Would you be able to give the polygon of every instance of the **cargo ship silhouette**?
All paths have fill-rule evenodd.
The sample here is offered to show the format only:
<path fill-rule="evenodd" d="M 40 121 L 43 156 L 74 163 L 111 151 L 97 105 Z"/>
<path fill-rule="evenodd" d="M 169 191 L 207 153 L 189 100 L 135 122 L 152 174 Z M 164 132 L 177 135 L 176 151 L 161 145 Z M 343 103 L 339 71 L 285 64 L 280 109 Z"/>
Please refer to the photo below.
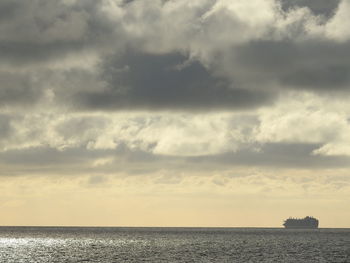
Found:
<path fill-rule="evenodd" d="M 290 218 L 284 221 L 283 225 L 285 228 L 300 229 L 314 229 L 318 228 L 319 222 L 316 218 L 308 216 L 302 219 L 292 218 Z"/>

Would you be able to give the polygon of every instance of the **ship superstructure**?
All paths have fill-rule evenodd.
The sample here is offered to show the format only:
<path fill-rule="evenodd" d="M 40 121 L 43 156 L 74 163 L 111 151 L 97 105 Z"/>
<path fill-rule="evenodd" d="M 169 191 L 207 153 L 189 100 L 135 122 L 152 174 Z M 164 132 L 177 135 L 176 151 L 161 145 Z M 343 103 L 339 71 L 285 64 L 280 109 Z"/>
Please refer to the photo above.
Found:
<path fill-rule="evenodd" d="M 318 228 L 319 222 L 316 218 L 308 216 L 302 219 L 294 218 L 290 218 L 284 221 L 284 224 L 283 224 L 285 228 L 293 228 L 298 229 L 296 228 L 309 229 L 313 229 Z"/>

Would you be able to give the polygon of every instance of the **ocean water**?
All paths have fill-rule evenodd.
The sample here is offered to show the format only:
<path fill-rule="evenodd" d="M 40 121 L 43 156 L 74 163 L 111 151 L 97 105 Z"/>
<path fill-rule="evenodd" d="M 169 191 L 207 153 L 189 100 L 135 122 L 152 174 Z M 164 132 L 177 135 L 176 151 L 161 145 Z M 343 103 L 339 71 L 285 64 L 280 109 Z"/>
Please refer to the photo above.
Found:
<path fill-rule="evenodd" d="M 69 228 L 27 227 L 0 227 L 0 262 L 8 263 L 71 262 L 189 262 L 339 262 L 350 262 L 350 229 L 327 229 L 305 230 L 250 228 L 79 228 L 73 227 Z"/>

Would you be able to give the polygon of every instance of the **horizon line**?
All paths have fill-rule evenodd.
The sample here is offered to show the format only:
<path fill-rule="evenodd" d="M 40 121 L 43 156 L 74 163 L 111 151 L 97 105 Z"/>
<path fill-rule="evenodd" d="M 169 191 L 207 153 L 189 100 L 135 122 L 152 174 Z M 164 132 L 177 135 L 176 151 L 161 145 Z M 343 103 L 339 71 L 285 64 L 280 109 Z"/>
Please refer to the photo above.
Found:
<path fill-rule="evenodd" d="M 56 228 L 194 228 L 201 229 L 206 228 L 219 229 L 238 228 L 271 229 L 286 229 L 285 227 L 263 226 L 262 227 L 256 226 L 102 226 L 86 225 L 88 226 L 80 225 L 0 225 L 0 228 L 4 228 L 8 227 L 9 228 L 13 228 L 17 227 L 22 228 Z M 319 227 L 315 229 L 350 229 L 350 227 Z M 308 229 L 303 229 L 306 230 Z"/>

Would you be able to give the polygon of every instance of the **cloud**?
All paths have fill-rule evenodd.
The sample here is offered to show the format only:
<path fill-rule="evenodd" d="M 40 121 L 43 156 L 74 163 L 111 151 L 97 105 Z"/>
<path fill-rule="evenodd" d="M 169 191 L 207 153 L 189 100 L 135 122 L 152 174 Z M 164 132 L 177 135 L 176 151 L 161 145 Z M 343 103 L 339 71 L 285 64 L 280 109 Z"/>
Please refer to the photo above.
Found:
<path fill-rule="evenodd" d="M 260 91 L 255 92 L 232 86 L 225 78 L 216 77 L 209 71 L 198 61 L 192 61 L 187 57 L 178 53 L 157 55 L 151 54 L 139 54 L 136 52 L 128 52 L 121 57 L 118 56 L 114 58 L 104 66 L 103 79 L 108 83 L 106 89 L 89 93 L 83 91 L 76 94 L 76 101 L 81 102 L 83 108 L 92 109 L 97 109 L 116 110 L 120 109 L 127 110 L 141 109 L 152 110 L 166 109 L 183 110 L 202 110 L 206 111 L 215 109 L 240 108 L 253 108 L 270 102 L 273 96 L 271 93 Z"/>
<path fill-rule="evenodd" d="M 4 84 L 0 89 L 3 105 L 36 105 L 49 90 L 53 104 L 73 110 L 97 111 L 144 110 L 158 111 L 163 110 L 199 111 L 252 109 L 271 104 L 285 90 L 295 89 L 322 92 L 346 91 L 349 84 L 349 62 L 346 58 L 349 48 L 347 32 L 342 26 L 348 7 L 347 1 L 333 3 L 305 1 L 236 1 L 195 1 L 190 4 L 185 0 L 169 1 L 102 1 L 98 4 L 94 1 L 50 1 L 34 0 L 24 1 L 3 1 L 0 5 L 0 12 L 12 14 L 1 17 L 4 21 L 0 27 L 0 79 Z M 317 16 L 318 13 L 327 14 L 327 19 Z M 335 12 L 331 18 L 329 12 Z"/>
<path fill-rule="evenodd" d="M 317 15 L 324 15 L 328 17 L 331 17 L 336 11 L 338 7 L 341 0 L 331 0 L 333 1 L 325 0 L 317 0 L 319 1 L 311 0 L 281 0 L 282 6 L 282 8 L 286 11 L 293 8 L 304 7 L 311 9 L 311 11 Z"/>
<path fill-rule="evenodd" d="M 346 16 L 349 12 L 349 1 L 257 1 L 198 0 L 189 2 L 184 0 L 168 1 L 119 1 L 115 0 L 91 1 L 47 1 L 39 0 L 21 1 L 13 0 L 0 3 L 0 92 L 0 149 L 3 165 L 14 167 L 36 166 L 37 171 L 46 166 L 53 171 L 62 167 L 84 171 L 105 172 L 122 171 L 131 174 L 142 174 L 161 169 L 164 165 L 170 169 L 198 169 L 193 165 L 198 161 L 214 170 L 225 166 L 326 167 L 346 166 L 349 150 L 345 145 L 349 143 L 349 121 L 350 110 L 347 105 L 350 67 L 348 56 L 350 45 Z M 117 168 L 126 164 L 127 168 Z"/>
<path fill-rule="evenodd" d="M 1 2 L 0 7 L 0 12 L 8 14 L 2 17 L 2 22 L 0 28 L 1 38 L 0 55 L 2 63 L 6 63 L 14 64 L 18 67 L 24 64 L 29 65 L 48 60 L 59 60 L 73 53 L 78 53 L 86 49 L 94 49 L 105 48 L 104 41 L 111 41 L 109 37 L 113 37 L 112 33 L 117 31 L 118 24 L 109 24 L 108 19 L 103 16 L 100 6 L 105 6 L 106 0 L 99 4 L 94 1 L 54 1 L 32 0 L 23 2 L 18 0 L 10 1 L 6 0 Z"/>
<path fill-rule="evenodd" d="M 33 111 L 22 115 L 2 114 L 0 119 L 2 138 L 0 156 L 1 164 L 7 167 L 2 174 L 8 174 L 9 169 L 17 174 L 49 174 L 53 173 L 68 174 L 115 174 L 132 175 L 149 174 L 162 170 L 178 172 L 220 171 L 234 169 L 238 167 L 271 167 L 277 169 L 338 169 L 348 167 L 350 153 L 346 146 L 350 140 L 349 136 L 350 126 L 349 122 L 350 110 L 347 97 L 330 102 L 329 98 L 317 96 L 309 92 L 301 96 L 300 92 L 295 92 L 281 99 L 273 107 L 269 106 L 250 112 L 214 112 L 210 113 L 160 112 L 140 112 L 98 113 L 84 112 L 65 114 L 59 111 L 43 112 Z"/>
<path fill-rule="evenodd" d="M 219 169 L 228 169 L 233 166 L 256 167 L 292 168 L 293 169 L 323 169 L 332 168 L 336 169 L 349 167 L 349 156 L 340 155 L 334 156 L 314 155 L 314 152 L 318 150 L 321 146 L 320 144 L 274 143 L 267 143 L 260 146 L 258 151 L 251 149 L 242 149 L 236 152 L 225 153 L 214 156 L 203 156 L 191 158 L 193 162 L 200 166 L 201 165 L 206 165 L 211 164 L 215 167 L 220 167 Z"/>
<path fill-rule="evenodd" d="M 248 83 L 252 80 L 264 84 L 273 83 L 281 89 L 296 89 L 311 90 L 319 92 L 333 92 L 341 90 L 347 90 L 349 85 L 349 77 L 350 65 L 348 60 L 342 56 L 350 49 L 349 43 L 343 44 L 336 44 L 330 41 L 323 40 L 316 40 L 304 41 L 300 43 L 294 43 L 291 41 L 254 41 L 248 44 L 243 45 L 237 49 L 236 59 L 240 66 L 240 72 L 244 72 L 238 76 Z"/>
<path fill-rule="evenodd" d="M 342 0 L 340 4 L 337 12 L 329 23 L 326 27 L 326 32 L 328 36 L 341 42 L 348 42 L 350 37 L 350 36 L 349 32 L 345 29 L 347 29 L 349 25 L 349 21 L 347 18 L 350 11 L 350 1 L 346 0 Z"/>
<path fill-rule="evenodd" d="M 9 116 L 2 114 L 0 114 L 0 141 L 2 141 L 10 135 L 12 131 L 12 129 Z"/>
<path fill-rule="evenodd" d="M 14 106 L 19 107 L 24 107 L 32 105 L 36 103 L 41 97 L 43 95 L 41 90 L 37 87 L 38 83 L 34 76 L 24 73 L 4 72 L 0 72 L 1 85 L 0 90 L 0 107 L 10 107 Z"/>
<path fill-rule="evenodd" d="M 268 168 L 280 170 L 287 169 L 302 170 L 320 170 L 349 168 L 350 156 L 329 156 L 312 154 L 321 146 L 314 144 L 296 144 L 274 143 L 260 146 L 259 152 L 249 148 L 239 150 L 235 152 L 220 153 L 206 156 L 165 156 L 143 151 L 120 148 L 113 150 L 90 150 L 82 147 L 63 150 L 59 151 L 55 149 L 46 147 L 30 148 L 18 150 L 12 150 L 0 153 L 2 171 L 0 175 L 5 176 L 12 175 L 25 176 L 42 175 L 46 176 L 55 175 L 65 176 L 88 175 L 109 175 L 126 177 L 140 175 L 150 175 L 161 172 L 178 174 L 205 173 L 226 172 L 251 167 L 258 169 Z"/>

